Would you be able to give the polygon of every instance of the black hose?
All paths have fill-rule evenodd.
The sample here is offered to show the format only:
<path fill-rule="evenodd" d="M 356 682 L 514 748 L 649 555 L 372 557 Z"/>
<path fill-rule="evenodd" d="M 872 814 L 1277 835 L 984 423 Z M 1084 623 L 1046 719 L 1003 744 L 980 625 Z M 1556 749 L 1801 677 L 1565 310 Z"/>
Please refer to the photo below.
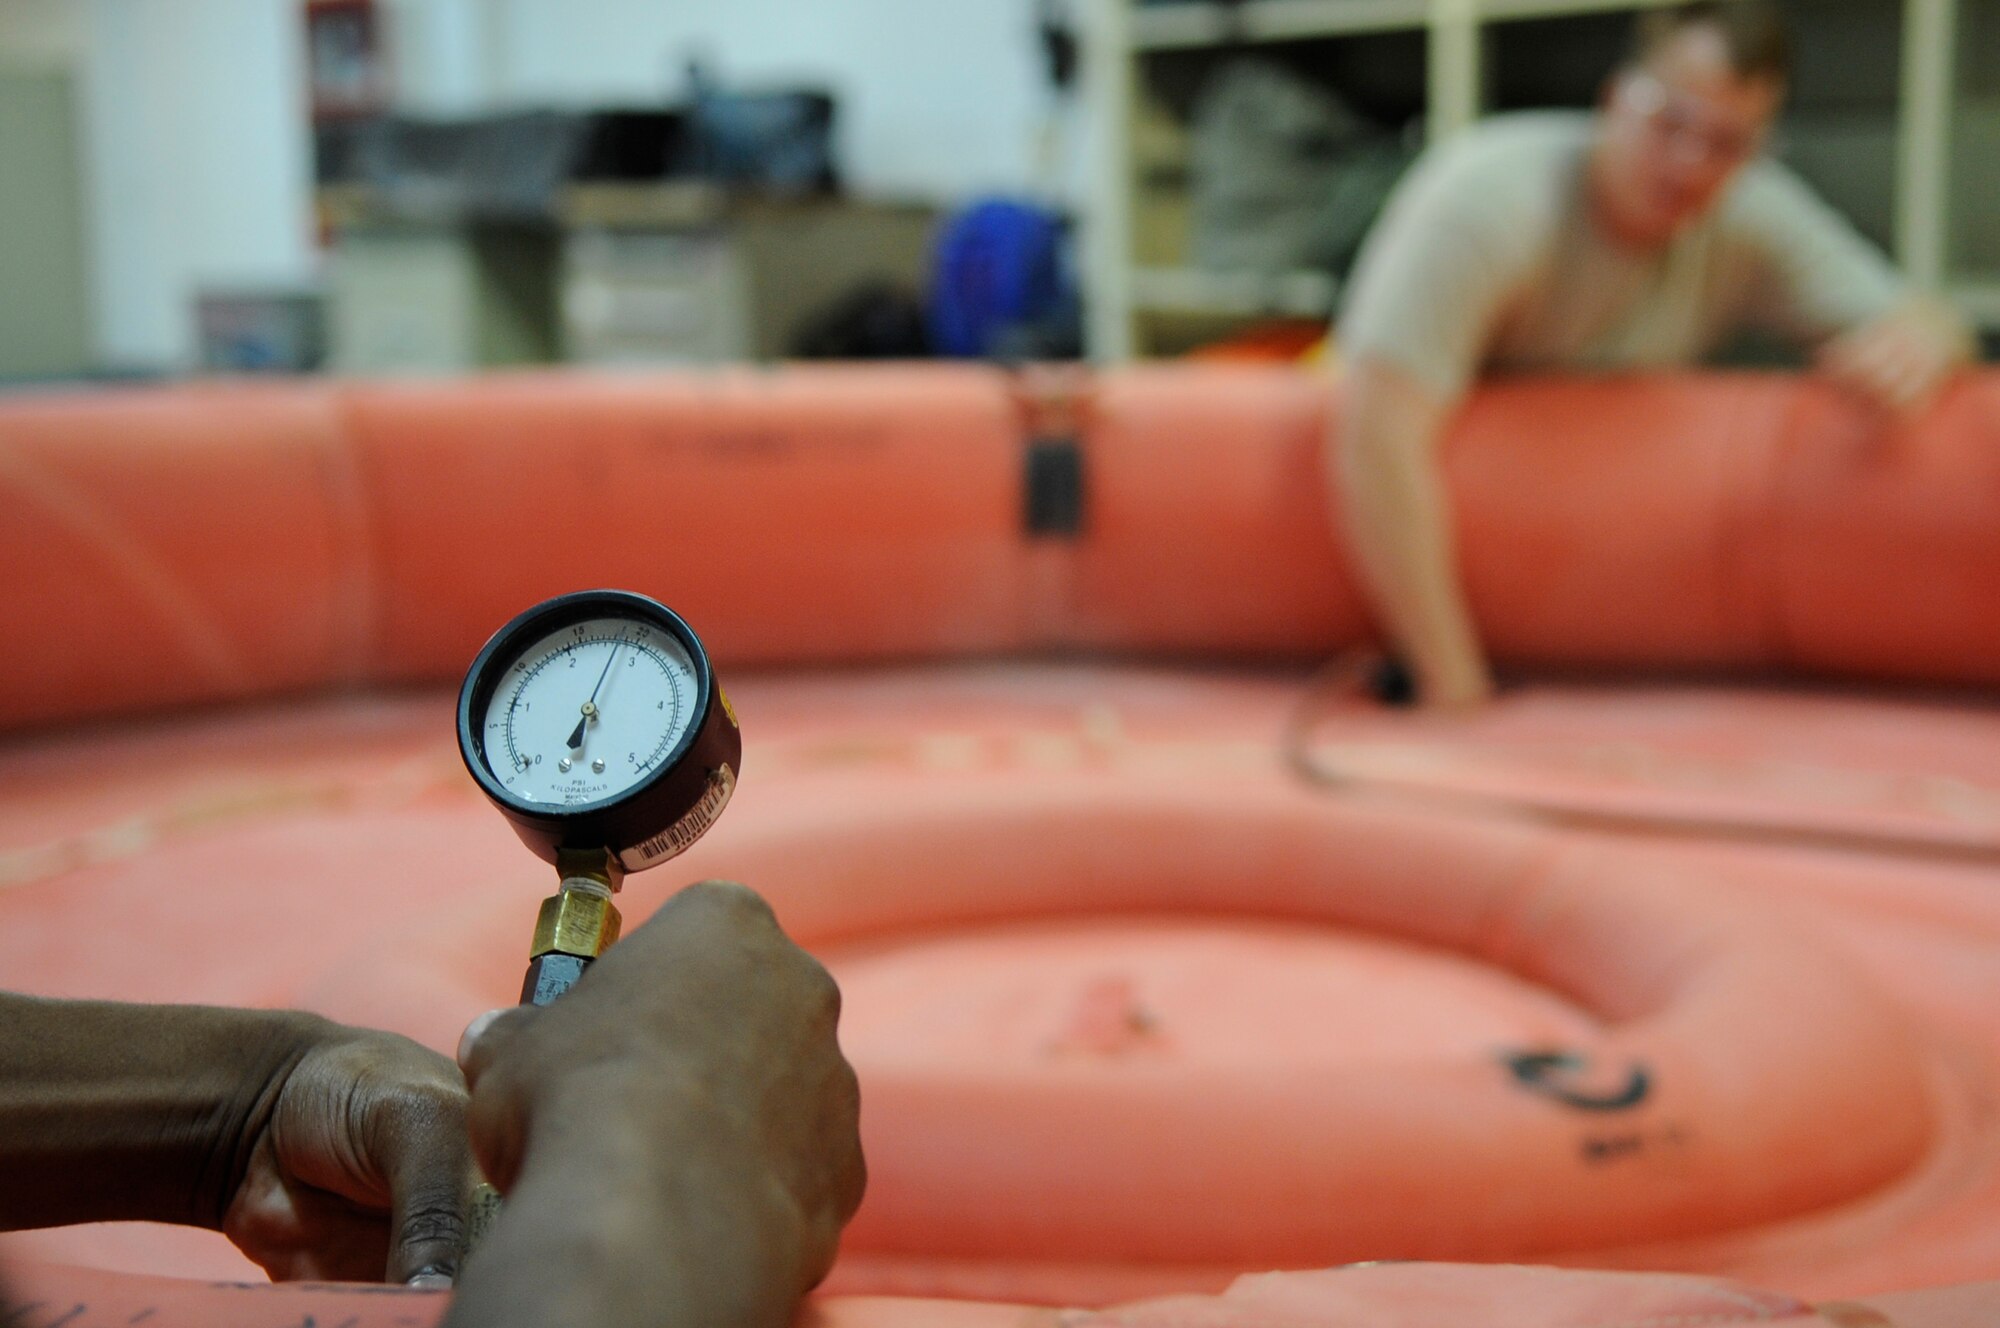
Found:
<path fill-rule="evenodd" d="M 1385 793 L 1452 810 L 1562 828 L 1696 840 L 1714 840 L 1858 852 L 2000 867 L 2000 843 L 1972 843 L 1942 839 L 1919 830 L 1833 827 L 1805 824 L 1751 812 L 1734 815 L 1672 811 L 1618 811 L 1577 807 L 1551 797 L 1445 788 L 1416 779 L 1355 770 L 1314 754 L 1311 743 L 1337 702 L 1368 698 L 1391 705 L 1398 681 L 1407 689 L 1407 676 L 1397 664 L 1361 651 L 1336 657 L 1313 678 L 1287 720 L 1282 739 L 1284 763 L 1302 783 L 1331 794 Z"/>

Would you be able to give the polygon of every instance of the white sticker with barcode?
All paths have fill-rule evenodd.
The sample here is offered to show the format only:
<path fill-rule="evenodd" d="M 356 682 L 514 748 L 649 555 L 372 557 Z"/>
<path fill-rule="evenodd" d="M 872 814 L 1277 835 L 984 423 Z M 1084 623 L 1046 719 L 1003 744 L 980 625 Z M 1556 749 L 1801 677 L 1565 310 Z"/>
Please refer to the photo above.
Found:
<path fill-rule="evenodd" d="M 736 776 L 726 762 L 710 774 L 706 789 L 697 804 L 669 828 L 620 854 L 620 860 L 628 870 L 639 870 L 678 855 L 692 845 L 709 827 L 723 811 L 733 791 Z"/>

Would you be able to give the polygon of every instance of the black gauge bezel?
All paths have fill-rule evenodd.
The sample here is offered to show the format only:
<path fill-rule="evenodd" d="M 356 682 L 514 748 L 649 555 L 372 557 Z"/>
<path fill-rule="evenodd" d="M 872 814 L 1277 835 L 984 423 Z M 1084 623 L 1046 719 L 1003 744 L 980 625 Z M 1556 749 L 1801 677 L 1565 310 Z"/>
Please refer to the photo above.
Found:
<path fill-rule="evenodd" d="M 677 613 L 650 597 L 622 590 L 604 589 L 569 593 L 533 606 L 500 628 L 473 659 L 460 690 L 458 705 L 459 753 L 469 773 L 537 855 L 553 863 L 560 851 L 609 849 L 623 859 L 628 870 L 652 866 L 679 853 L 707 824 L 695 825 L 678 847 L 634 864 L 626 854 L 680 824 L 707 799 L 714 799 L 718 780 L 725 800 L 740 768 L 741 740 L 701 640 Z M 521 650 L 544 638 L 585 621 L 608 617 L 637 619 L 669 634 L 687 652 L 696 680 L 695 717 L 676 744 L 642 782 L 598 802 L 560 808 L 520 799 L 499 782 L 487 759 L 481 727 L 487 707 Z"/>

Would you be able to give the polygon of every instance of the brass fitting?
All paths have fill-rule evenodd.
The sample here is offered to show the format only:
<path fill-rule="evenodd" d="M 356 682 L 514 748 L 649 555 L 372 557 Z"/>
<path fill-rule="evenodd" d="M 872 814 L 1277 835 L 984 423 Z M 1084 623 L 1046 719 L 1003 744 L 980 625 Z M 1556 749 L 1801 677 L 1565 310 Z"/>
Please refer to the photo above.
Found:
<path fill-rule="evenodd" d="M 579 878 L 594 881 L 611 894 L 615 894 L 621 888 L 625 873 L 616 856 L 608 849 L 565 849 L 558 850 L 555 864 L 559 876 L 566 886 L 572 879 Z"/>
<path fill-rule="evenodd" d="M 530 960 L 554 952 L 593 960 L 618 939 L 623 921 L 611 898 L 622 882 L 624 873 L 608 850 L 584 851 L 563 850 L 558 856 L 557 868 L 563 877 L 560 892 L 544 900 L 539 911 Z"/>
<path fill-rule="evenodd" d="M 560 891 L 542 902 L 535 930 L 531 959 L 555 952 L 591 959 L 598 957 L 618 938 L 623 920 L 607 893 L 600 893 L 578 878 L 571 878 Z"/>

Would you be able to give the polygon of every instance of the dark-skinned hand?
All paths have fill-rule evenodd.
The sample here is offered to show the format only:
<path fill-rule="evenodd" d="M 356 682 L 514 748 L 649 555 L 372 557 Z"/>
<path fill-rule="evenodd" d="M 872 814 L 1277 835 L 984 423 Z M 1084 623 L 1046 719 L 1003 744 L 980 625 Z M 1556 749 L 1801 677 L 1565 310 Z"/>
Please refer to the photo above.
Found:
<path fill-rule="evenodd" d="M 397 1035 L 327 1025 L 286 1074 L 261 1129 L 250 1144 L 244 1177 L 223 1217 L 224 1234 L 275 1279 L 388 1281 L 447 1286 L 461 1255 L 466 1201 L 476 1177 L 466 1134 L 467 1092 L 457 1067 L 447 1058 Z"/>
<path fill-rule="evenodd" d="M 839 994 L 827 972 L 783 935 L 765 901 L 741 885 L 709 881 L 683 890 L 591 967 L 576 987 L 551 1006 L 500 1011 L 470 1028 L 460 1059 L 472 1092 L 470 1126 L 476 1157 L 508 1201 L 488 1238 L 469 1259 L 446 1328 L 780 1328 L 832 1263 L 841 1229 L 859 1204 L 864 1184 L 855 1078 L 836 1042 Z"/>
<path fill-rule="evenodd" d="M 432 1282 L 448 1278 L 458 1259 L 464 1201 L 475 1178 L 467 1136 L 467 1093 L 452 1061 L 397 1035 L 350 1028 L 301 1012 L 55 1000 L 0 993 L 0 1229 L 112 1220 L 150 1220 L 220 1228 L 274 1277 L 404 1282 L 430 1269 Z"/>

